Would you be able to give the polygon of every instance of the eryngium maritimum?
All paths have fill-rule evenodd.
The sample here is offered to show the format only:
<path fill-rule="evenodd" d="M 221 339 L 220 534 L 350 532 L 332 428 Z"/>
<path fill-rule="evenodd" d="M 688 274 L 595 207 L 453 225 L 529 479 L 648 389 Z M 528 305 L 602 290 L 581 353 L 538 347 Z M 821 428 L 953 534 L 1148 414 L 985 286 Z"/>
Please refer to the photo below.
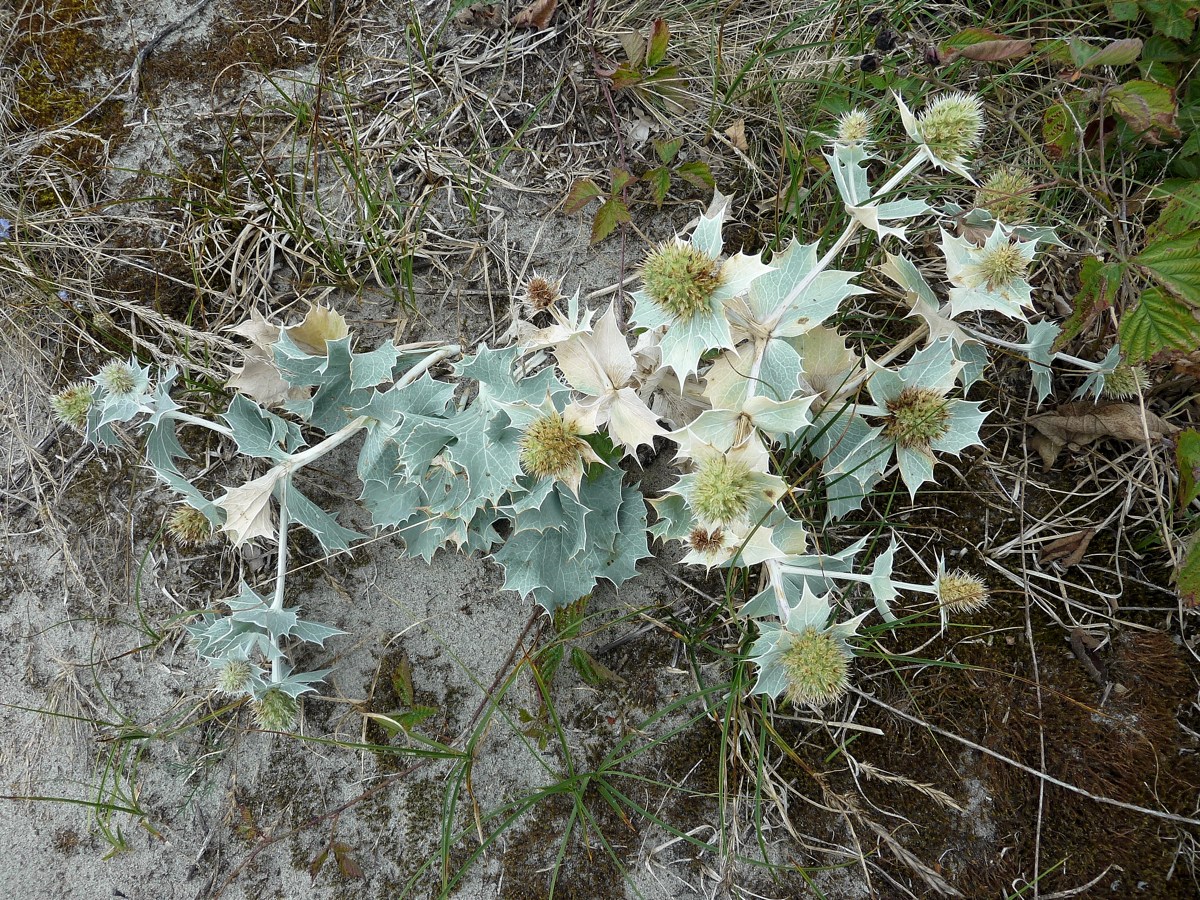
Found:
<path fill-rule="evenodd" d="M 111 394 L 115 396 L 127 396 L 133 393 L 137 386 L 137 374 L 131 366 L 126 363 L 118 361 L 114 361 L 105 365 L 99 372 L 96 377 L 97 382 Z"/>
<path fill-rule="evenodd" d="M 297 700 L 278 688 L 272 688 L 265 692 L 262 697 L 254 701 L 253 705 L 255 717 L 260 727 L 269 730 L 282 731 L 292 729 L 298 713 L 298 704 Z"/>
<path fill-rule="evenodd" d="M 205 543 L 212 539 L 214 531 L 210 522 L 202 512 L 185 504 L 177 507 L 172 513 L 167 522 L 167 529 L 176 542 L 183 546 L 193 546 Z"/>
<path fill-rule="evenodd" d="M 945 436 L 949 429 L 950 415 L 947 400 L 940 392 L 931 389 L 912 386 L 905 386 L 898 395 L 887 400 L 886 407 L 889 413 L 885 426 L 885 434 L 895 440 L 901 447 L 927 450 L 931 443 Z"/>
<path fill-rule="evenodd" d="M 742 520 L 749 510 L 755 488 L 755 481 L 747 465 L 722 455 L 708 458 L 701 464 L 687 499 L 702 521 L 720 526 L 728 525 Z"/>
<path fill-rule="evenodd" d="M 692 245 L 678 241 L 669 241 L 652 250 L 643 265 L 642 274 L 644 291 L 655 304 L 682 322 L 686 322 L 696 315 L 709 309 L 711 298 L 722 282 L 722 269 L 718 261 Z"/>
<path fill-rule="evenodd" d="M 1031 175 L 1017 167 L 1008 167 L 997 170 L 990 175 L 976 193 L 974 204 L 977 208 L 986 210 L 996 219 L 1006 224 L 1013 225 L 1025 223 L 1031 218 L 1034 204 L 1034 181 Z"/>
<path fill-rule="evenodd" d="M 918 130 L 924 143 L 935 156 L 950 161 L 961 159 L 970 154 L 980 143 L 983 130 L 983 107 L 978 97 L 961 92 L 951 92 L 934 98 L 917 119 Z"/>
<path fill-rule="evenodd" d="M 81 432 L 86 430 L 88 413 L 96 399 L 92 387 L 83 383 L 77 383 L 71 385 L 50 399 L 50 403 L 55 415 L 64 423 Z"/>
<path fill-rule="evenodd" d="M 981 579 L 962 570 L 957 570 L 947 573 L 941 569 L 936 585 L 939 604 L 951 612 L 968 613 L 974 612 L 986 606 L 990 599 L 986 587 Z"/>
<path fill-rule="evenodd" d="M 1145 392 L 1149 385 L 1149 376 L 1145 367 L 1141 365 L 1132 365 L 1122 362 L 1106 377 L 1102 393 L 1104 397 L 1114 399 L 1129 399 Z"/>
<path fill-rule="evenodd" d="M 581 456 L 589 449 L 589 445 L 575 430 L 572 423 L 557 412 L 550 412 L 531 422 L 520 439 L 520 459 L 522 466 L 527 473 L 539 478 L 550 477 L 563 477 L 580 465 Z"/>
<path fill-rule="evenodd" d="M 835 139 L 838 144 L 851 145 L 868 144 L 871 140 L 871 134 L 872 122 L 869 114 L 856 108 L 844 113 L 839 118 Z"/>
<path fill-rule="evenodd" d="M 836 700 L 845 694 L 849 684 L 849 658 L 841 643 L 834 635 L 808 627 L 798 634 L 789 635 L 790 643 L 780 652 L 780 663 L 788 681 L 784 695 L 793 705 L 819 707 Z"/>

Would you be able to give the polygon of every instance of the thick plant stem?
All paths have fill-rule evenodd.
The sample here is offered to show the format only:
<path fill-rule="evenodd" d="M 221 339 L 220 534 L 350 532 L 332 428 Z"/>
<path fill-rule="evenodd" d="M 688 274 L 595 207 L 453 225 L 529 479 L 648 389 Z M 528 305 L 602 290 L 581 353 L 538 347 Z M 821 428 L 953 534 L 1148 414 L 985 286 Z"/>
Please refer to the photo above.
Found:
<path fill-rule="evenodd" d="M 280 510 L 277 537 L 277 558 L 275 591 L 271 607 L 273 611 L 283 610 L 287 568 L 287 530 L 290 523 L 286 498 L 291 476 L 287 474 L 279 481 L 279 492 Z M 271 677 L 272 683 L 279 683 L 284 679 L 283 661 L 280 657 L 272 660 L 272 668 Z"/>

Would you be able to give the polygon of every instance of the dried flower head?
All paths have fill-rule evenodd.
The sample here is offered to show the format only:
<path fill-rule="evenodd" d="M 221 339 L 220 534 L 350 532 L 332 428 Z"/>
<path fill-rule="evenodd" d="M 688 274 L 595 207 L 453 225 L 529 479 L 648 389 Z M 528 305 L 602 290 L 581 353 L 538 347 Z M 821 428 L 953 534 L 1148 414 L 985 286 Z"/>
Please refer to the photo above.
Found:
<path fill-rule="evenodd" d="M 642 273 L 645 292 L 655 304 L 681 322 L 686 322 L 699 313 L 709 309 L 711 299 L 722 282 L 722 269 L 718 261 L 692 245 L 678 241 L 670 241 L 661 245 L 649 254 L 643 266 Z"/>
<path fill-rule="evenodd" d="M 177 544 L 184 546 L 195 546 L 209 542 L 214 537 L 214 531 L 207 517 L 199 510 L 191 506 L 184 504 L 176 507 L 170 516 L 167 523 L 167 529 Z"/>
<path fill-rule="evenodd" d="M 936 585 L 938 601 L 948 611 L 962 613 L 972 613 L 986 606 L 990 598 L 986 587 L 981 579 L 962 570 L 958 570 L 948 573 L 939 565 L 939 573 Z"/>
<path fill-rule="evenodd" d="M 74 383 L 51 398 L 50 403 L 55 414 L 60 421 L 81 432 L 86 431 L 88 414 L 95 401 L 95 394 L 92 387 L 84 383 Z"/>
<path fill-rule="evenodd" d="M 987 210 L 995 218 L 1003 223 L 1013 225 L 1027 222 L 1031 218 L 1034 204 L 1034 179 L 1030 174 L 1017 167 L 1006 167 L 997 170 L 990 175 L 976 193 L 974 205 L 978 208 Z"/>
<path fill-rule="evenodd" d="M 253 703 L 255 716 L 260 727 L 269 730 L 282 731 L 292 729 L 298 714 L 298 704 L 297 700 L 278 688 L 271 688 Z"/>
<path fill-rule="evenodd" d="M 552 280 L 540 275 L 535 272 L 525 285 L 520 297 L 528 312 L 532 315 L 548 310 L 562 298 L 560 281 Z"/>
<path fill-rule="evenodd" d="M 690 505 L 704 522 L 720 526 L 733 524 L 743 519 L 749 510 L 755 490 L 755 482 L 749 467 L 742 462 L 731 460 L 725 455 L 708 457 L 700 466 L 688 497 Z"/>
<path fill-rule="evenodd" d="M 977 96 L 960 92 L 952 92 L 935 97 L 916 120 L 921 139 L 935 156 L 948 161 L 959 160 L 969 155 L 979 144 L 983 133 L 983 106 Z"/>
<path fill-rule="evenodd" d="M 842 114 L 839 118 L 835 139 L 837 143 L 845 145 L 862 145 L 871 143 L 872 120 L 870 114 L 856 108 Z"/>
<path fill-rule="evenodd" d="M 111 395 L 120 397 L 132 395 L 137 387 L 137 374 L 133 367 L 126 363 L 118 361 L 114 361 L 105 365 L 99 372 L 96 377 L 97 382 Z"/>
<path fill-rule="evenodd" d="M 821 707 L 844 696 L 849 684 L 849 657 L 842 642 L 832 633 L 808 627 L 799 633 L 788 636 L 789 643 L 781 650 L 779 660 L 786 677 L 785 697 L 794 705 Z"/>
<path fill-rule="evenodd" d="M 253 668 L 247 660 L 228 660 L 219 671 L 216 680 L 216 687 L 222 693 L 235 696 L 245 693 L 251 683 Z"/>
<path fill-rule="evenodd" d="M 1105 378 L 1102 393 L 1104 397 L 1114 399 L 1126 399 L 1138 396 L 1146 391 L 1150 383 L 1148 372 L 1143 365 L 1132 365 L 1122 362 Z"/>
<path fill-rule="evenodd" d="M 572 470 L 581 467 L 581 459 L 591 449 L 577 430 L 575 422 L 554 411 L 545 414 L 531 422 L 520 439 L 520 459 L 522 466 L 527 473 L 539 478 L 567 476 Z"/>
<path fill-rule="evenodd" d="M 894 397 L 887 399 L 886 406 L 889 414 L 884 429 L 887 436 L 895 440 L 901 447 L 921 450 L 928 449 L 930 444 L 946 435 L 949 429 L 950 415 L 947 399 L 937 390 L 907 385 Z"/>

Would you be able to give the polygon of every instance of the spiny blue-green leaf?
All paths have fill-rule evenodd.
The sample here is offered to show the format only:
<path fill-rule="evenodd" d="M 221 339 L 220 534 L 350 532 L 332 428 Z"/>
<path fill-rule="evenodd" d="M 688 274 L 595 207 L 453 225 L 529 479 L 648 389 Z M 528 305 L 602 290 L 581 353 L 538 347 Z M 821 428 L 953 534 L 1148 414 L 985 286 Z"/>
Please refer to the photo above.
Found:
<path fill-rule="evenodd" d="M 898 596 L 898 592 L 892 580 L 893 562 L 896 546 L 894 536 L 889 547 L 878 556 L 873 565 L 869 584 L 871 588 L 876 607 L 886 622 L 895 622 L 896 618 L 891 609 L 891 602 Z"/>
<path fill-rule="evenodd" d="M 320 623 L 299 619 L 291 631 L 291 637 L 324 647 L 325 639 L 348 633 L 339 629 Z"/>
<path fill-rule="evenodd" d="M 455 366 L 455 373 L 461 378 L 475 379 L 479 384 L 479 393 L 471 405 L 484 404 L 490 410 L 498 409 L 499 404 L 526 403 L 536 405 L 542 402 L 549 393 L 553 399 L 566 394 L 567 388 L 557 379 L 553 367 L 543 369 L 533 376 L 517 379 L 513 370 L 519 350 L 516 346 L 492 351 L 485 343 L 475 355 L 467 358 Z"/>
<path fill-rule="evenodd" d="M 503 412 L 493 412 L 478 401 L 458 416 L 446 420 L 446 426 L 457 439 L 446 448 L 445 455 L 465 473 L 474 505 L 466 519 L 486 503 L 495 503 L 511 488 L 522 473 L 520 462 L 520 448 L 521 431 L 512 425 L 507 414 Z"/>
<path fill-rule="evenodd" d="M 383 382 L 392 380 L 394 369 L 400 354 L 395 345 L 390 342 L 386 342 L 374 351 L 352 355 L 350 365 L 351 387 L 355 389 L 371 388 Z"/>
<path fill-rule="evenodd" d="M 427 498 L 419 483 L 397 479 L 393 482 L 374 481 L 365 482 L 360 498 L 371 514 L 373 523 L 377 526 L 386 527 L 409 521 L 417 511 L 418 506 L 425 505 Z"/>
<path fill-rule="evenodd" d="M 182 474 L 175 461 L 179 459 L 191 460 L 178 441 L 173 420 L 164 419 L 150 429 L 147 437 L 146 456 L 156 475 L 173 490 L 185 498 L 189 505 L 203 513 L 212 525 L 219 527 L 224 521 L 223 512 L 210 500 L 206 497 Z"/>
<path fill-rule="evenodd" d="M 306 497 L 293 484 L 289 484 L 284 494 L 288 511 L 292 520 L 306 528 L 316 536 L 325 552 L 330 553 L 347 550 L 354 541 L 364 539 L 366 535 L 339 525 L 335 519 Z"/>
<path fill-rule="evenodd" d="M 406 386 L 394 386 L 384 391 L 372 391 L 368 401 L 353 411 L 356 415 L 365 415 L 377 420 L 384 425 L 393 428 L 406 421 L 446 417 L 455 391 L 455 385 L 434 380 L 426 373 Z"/>
<path fill-rule="evenodd" d="M 1107 380 L 1121 363 L 1122 359 L 1121 349 L 1119 343 L 1110 347 L 1103 360 L 1098 364 L 1098 368 L 1089 372 L 1080 386 L 1073 395 L 1073 399 L 1080 399 L 1090 392 L 1094 398 L 1099 399 L 1104 389 Z"/>
<path fill-rule="evenodd" d="M 241 454 L 281 461 L 304 444 L 299 427 L 264 409 L 240 393 L 235 393 L 226 412 L 221 416 L 232 430 L 234 440 Z"/>
<path fill-rule="evenodd" d="M 789 557 L 787 562 L 798 567 L 829 573 L 847 573 L 853 571 L 855 558 L 865 547 L 867 539 L 865 537 L 837 553 L 824 555 L 800 555 Z M 784 574 L 781 582 L 783 593 L 789 605 L 794 607 L 800 603 L 806 583 L 811 592 L 818 595 L 827 593 L 836 587 L 838 581 L 832 577 L 792 574 Z M 758 618 L 776 616 L 778 611 L 773 589 L 768 588 L 758 593 L 740 609 L 739 614 L 745 617 Z"/>
<path fill-rule="evenodd" d="M 829 517 L 836 518 L 859 508 L 866 493 L 880 477 L 891 455 L 891 445 L 881 438 L 882 428 L 870 425 L 848 405 L 839 410 L 827 409 L 814 419 L 814 426 L 801 432 L 800 437 L 811 440 L 810 453 L 822 462 L 822 474 L 826 488 Z"/>
<path fill-rule="evenodd" d="M 1038 394 L 1038 408 L 1052 392 L 1051 366 L 1053 358 L 1053 345 L 1060 331 L 1059 325 L 1051 322 L 1026 323 L 1026 341 L 1028 345 L 1027 351 L 1033 384 Z"/>

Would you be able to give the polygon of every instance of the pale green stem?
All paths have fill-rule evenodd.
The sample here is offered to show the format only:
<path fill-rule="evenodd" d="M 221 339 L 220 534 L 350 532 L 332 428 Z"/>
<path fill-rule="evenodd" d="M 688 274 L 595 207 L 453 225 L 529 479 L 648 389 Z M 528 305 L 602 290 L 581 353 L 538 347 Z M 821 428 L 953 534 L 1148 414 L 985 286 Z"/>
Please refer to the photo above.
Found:
<path fill-rule="evenodd" d="M 1013 342 L 964 328 L 964 331 L 974 339 L 1006 349 L 1029 354 L 1032 345 Z M 1099 363 L 1087 361 L 1062 352 L 1055 352 L 1052 358 L 1091 371 L 1099 371 L 1102 367 Z"/>
<path fill-rule="evenodd" d="M 233 433 L 231 429 L 226 426 L 185 413 L 177 411 L 171 411 L 166 413 L 164 417 L 173 419 L 184 424 L 190 424 L 206 428 L 225 437 L 232 439 Z"/>
<path fill-rule="evenodd" d="M 284 605 L 284 592 L 287 570 L 287 531 L 289 524 L 289 513 L 286 501 L 287 490 L 290 484 L 291 475 L 287 474 L 279 481 L 279 494 L 280 510 L 277 537 L 278 548 L 275 592 L 271 607 L 275 611 L 282 610 Z M 272 660 L 271 683 L 280 683 L 283 679 L 282 658 Z"/>

